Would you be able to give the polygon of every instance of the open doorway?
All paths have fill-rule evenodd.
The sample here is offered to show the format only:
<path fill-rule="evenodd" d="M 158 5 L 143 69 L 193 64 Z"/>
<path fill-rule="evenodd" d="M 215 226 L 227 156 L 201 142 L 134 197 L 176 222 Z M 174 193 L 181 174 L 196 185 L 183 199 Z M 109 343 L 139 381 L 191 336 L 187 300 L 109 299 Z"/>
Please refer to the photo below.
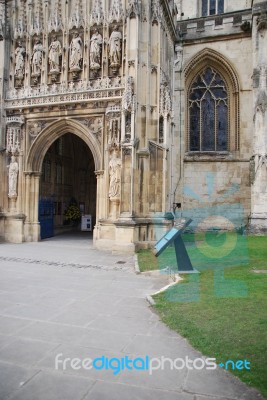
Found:
<path fill-rule="evenodd" d="M 70 133 L 66 133 L 54 141 L 47 151 L 42 164 L 42 172 L 40 180 L 39 203 L 39 219 L 41 230 L 41 239 L 53 236 L 62 232 L 81 230 L 81 216 L 91 216 L 91 228 L 88 222 L 85 227 L 86 230 L 93 229 L 96 219 L 96 185 L 95 166 L 93 156 L 86 143 L 76 135 Z"/>

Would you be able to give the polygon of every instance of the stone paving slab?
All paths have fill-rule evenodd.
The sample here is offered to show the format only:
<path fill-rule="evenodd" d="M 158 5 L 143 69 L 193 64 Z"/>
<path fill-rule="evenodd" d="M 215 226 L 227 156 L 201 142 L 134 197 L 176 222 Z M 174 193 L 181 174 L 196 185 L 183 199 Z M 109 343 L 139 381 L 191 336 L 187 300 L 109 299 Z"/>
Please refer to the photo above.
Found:
<path fill-rule="evenodd" d="M 101 400 L 105 399 L 112 400 L 118 400 L 122 399 L 133 400 L 194 400 L 194 395 L 190 394 L 175 392 L 168 390 L 154 389 L 135 386 L 131 386 L 119 383 L 100 382 L 98 380 L 84 400 Z"/>
<path fill-rule="evenodd" d="M 40 243 L 10 244 L 0 244 L 0 400 L 7 400 L 149 400 L 258 400 L 263 399 L 256 390 L 249 388 L 233 376 L 220 369 L 213 371 L 198 371 L 178 370 L 167 368 L 155 371 L 150 376 L 148 371 L 133 371 L 125 369 L 114 375 L 113 369 L 101 370 L 72 369 L 69 364 L 65 369 L 61 368 L 55 369 L 55 358 L 59 353 L 64 358 L 94 358 L 103 356 L 116 359 L 144 357 L 195 358 L 203 357 L 200 353 L 192 348 L 187 341 L 164 325 L 145 300 L 147 294 L 151 294 L 166 284 L 166 276 L 159 277 L 136 275 L 134 271 L 134 261 L 133 257 L 94 250 L 88 235 L 68 236 L 47 240 Z"/>
<path fill-rule="evenodd" d="M 94 381 L 87 378 L 77 377 L 73 378 L 65 374 L 46 372 L 41 371 L 25 385 L 23 385 L 19 391 L 9 398 L 12 400 L 78 400 L 83 398 L 88 392 Z"/>

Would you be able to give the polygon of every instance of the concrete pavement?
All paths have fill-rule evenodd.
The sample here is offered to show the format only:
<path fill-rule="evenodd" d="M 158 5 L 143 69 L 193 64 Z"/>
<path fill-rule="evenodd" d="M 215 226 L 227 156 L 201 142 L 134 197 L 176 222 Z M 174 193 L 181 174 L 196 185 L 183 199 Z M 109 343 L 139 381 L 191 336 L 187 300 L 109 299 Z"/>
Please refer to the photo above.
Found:
<path fill-rule="evenodd" d="M 167 328 L 149 306 L 145 299 L 146 295 L 154 292 L 166 283 L 165 277 L 155 278 L 135 274 L 133 257 L 123 255 L 115 255 L 93 249 L 92 241 L 87 232 L 74 235 L 63 235 L 38 243 L 10 244 L 0 244 L 0 400 L 8 400 L 147 400 L 252 400 L 261 399 L 257 391 L 250 389 L 230 374 L 221 369 L 207 370 L 170 369 L 167 364 L 164 370 L 158 369 L 151 374 L 146 370 L 133 370 L 125 369 L 116 374 L 112 369 L 103 370 L 79 368 L 71 368 L 70 361 L 76 358 L 76 367 L 79 360 L 99 358 L 103 356 L 107 359 L 139 359 L 139 367 L 146 356 L 151 358 L 164 356 L 172 359 L 189 357 L 193 360 L 202 356 L 196 351 L 181 337 Z M 55 369 L 55 359 L 58 354 L 63 359 L 70 358 L 64 370 L 61 362 Z M 113 361 L 113 366 L 118 366 L 117 361 Z"/>

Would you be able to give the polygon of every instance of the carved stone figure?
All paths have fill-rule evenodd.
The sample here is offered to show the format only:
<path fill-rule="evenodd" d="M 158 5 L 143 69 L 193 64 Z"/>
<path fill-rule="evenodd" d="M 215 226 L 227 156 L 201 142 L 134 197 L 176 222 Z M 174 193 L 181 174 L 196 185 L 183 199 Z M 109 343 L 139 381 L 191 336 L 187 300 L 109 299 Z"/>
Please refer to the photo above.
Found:
<path fill-rule="evenodd" d="M 8 168 L 9 168 L 9 179 L 8 196 L 11 197 L 16 197 L 17 195 L 17 182 L 19 167 L 15 156 L 12 156 L 11 158 L 11 162 Z"/>
<path fill-rule="evenodd" d="M 81 70 L 82 62 L 82 56 L 83 58 L 82 50 L 83 44 L 82 40 L 79 35 L 78 31 L 73 32 L 73 36 L 72 40 L 70 44 L 70 50 L 69 65 L 70 71 L 79 71 Z"/>
<path fill-rule="evenodd" d="M 118 27 L 119 26 L 115 25 L 114 29 L 110 36 L 109 43 L 109 53 L 110 65 L 114 72 L 118 69 L 121 64 L 121 47 L 122 35 L 120 31 L 119 32 Z"/>
<path fill-rule="evenodd" d="M 110 187 L 109 185 L 109 198 L 114 200 L 118 200 L 120 196 L 121 182 L 121 160 L 118 156 L 118 152 L 114 149 L 109 163 Z"/>
<path fill-rule="evenodd" d="M 56 35 L 54 35 L 53 34 L 51 43 L 49 47 L 49 53 L 48 55 L 50 67 L 50 73 L 53 73 L 60 72 L 60 57 L 62 54 L 62 49 L 60 41 L 58 40 L 57 39 Z"/>
<path fill-rule="evenodd" d="M 36 38 L 34 47 L 33 48 L 33 52 L 31 58 L 32 77 L 34 78 L 34 82 L 36 83 L 38 82 L 38 78 L 41 74 L 42 64 L 43 50 L 44 52 L 43 47 L 39 38 Z"/>
<path fill-rule="evenodd" d="M 176 45 L 175 48 L 176 55 L 176 59 L 174 61 L 174 66 L 177 70 L 178 71 L 182 71 L 183 54 L 183 50 L 182 46 L 178 45 Z"/>
<path fill-rule="evenodd" d="M 102 41 L 103 43 L 102 37 L 97 28 L 94 31 L 94 33 L 91 38 L 90 53 L 90 68 L 93 69 L 98 69 L 100 68 L 101 58 L 101 49 Z"/>
<path fill-rule="evenodd" d="M 25 59 L 24 61 L 25 53 L 25 48 L 23 47 L 21 42 L 19 40 L 18 45 L 18 46 L 15 51 L 15 77 L 21 79 L 23 79 L 24 74 L 25 70 Z"/>

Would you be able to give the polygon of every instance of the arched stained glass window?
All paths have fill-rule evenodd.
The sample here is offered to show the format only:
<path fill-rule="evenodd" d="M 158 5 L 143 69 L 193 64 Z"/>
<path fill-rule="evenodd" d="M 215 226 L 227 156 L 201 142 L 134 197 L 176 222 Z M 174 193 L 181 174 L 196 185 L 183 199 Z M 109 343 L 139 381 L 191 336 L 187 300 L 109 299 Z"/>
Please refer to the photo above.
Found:
<path fill-rule="evenodd" d="M 189 134 L 190 138 L 189 143 L 189 151 L 228 151 L 229 122 L 229 101 L 226 84 L 219 74 L 213 69 L 209 67 L 200 73 L 194 80 L 189 92 Z"/>

